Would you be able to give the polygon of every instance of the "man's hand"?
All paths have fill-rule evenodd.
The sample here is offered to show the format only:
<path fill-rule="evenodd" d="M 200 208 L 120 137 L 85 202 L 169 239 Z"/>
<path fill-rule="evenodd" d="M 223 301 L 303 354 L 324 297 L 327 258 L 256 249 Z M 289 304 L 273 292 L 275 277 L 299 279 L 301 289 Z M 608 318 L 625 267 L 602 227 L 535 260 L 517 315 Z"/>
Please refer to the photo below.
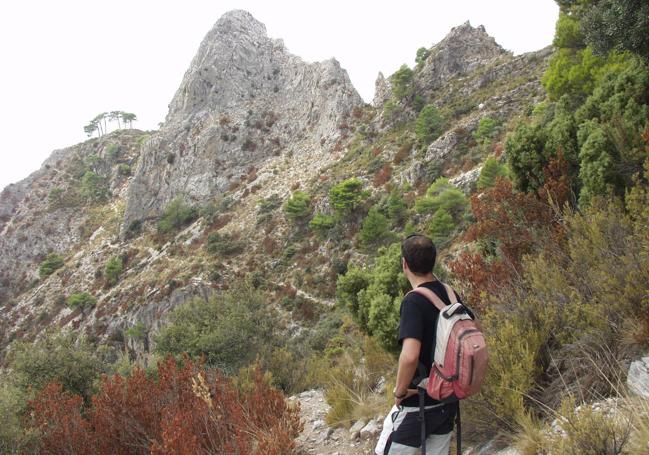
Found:
<path fill-rule="evenodd" d="M 403 401 L 408 398 L 414 395 L 417 395 L 418 393 L 417 389 L 407 389 L 406 392 L 405 396 L 401 396 L 400 398 L 395 397 L 395 404 L 396 406 L 400 406 Z"/>

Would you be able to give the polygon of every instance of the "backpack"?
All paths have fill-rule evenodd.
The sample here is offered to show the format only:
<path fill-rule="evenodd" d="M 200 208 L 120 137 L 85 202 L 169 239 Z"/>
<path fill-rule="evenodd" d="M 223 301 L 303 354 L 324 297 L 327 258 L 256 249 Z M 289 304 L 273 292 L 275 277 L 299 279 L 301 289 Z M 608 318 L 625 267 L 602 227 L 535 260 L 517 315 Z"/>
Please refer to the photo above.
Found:
<path fill-rule="evenodd" d="M 443 283 L 452 305 L 447 305 L 432 291 L 424 287 L 418 287 L 410 291 L 420 294 L 426 298 L 440 310 L 437 322 L 436 341 L 432 365 L 428 377 L 421 381 L 419 387 L 425 388 L 428 395 L 432 398 L 439 401 L 450 401 L 459 400 L 475 394 L 479 391 L 486 373 L 488 355 L 484 336 L 476 321 L 465 311 L 465 307 L 458 302 L 456 294 L 450 286 Z"/>

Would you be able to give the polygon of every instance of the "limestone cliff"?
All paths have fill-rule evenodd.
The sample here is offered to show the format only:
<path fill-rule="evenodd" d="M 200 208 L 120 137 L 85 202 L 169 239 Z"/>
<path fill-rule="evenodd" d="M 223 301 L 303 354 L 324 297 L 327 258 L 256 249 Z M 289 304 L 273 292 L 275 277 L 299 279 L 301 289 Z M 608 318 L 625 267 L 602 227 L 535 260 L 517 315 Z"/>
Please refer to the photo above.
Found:
<path fill-rule="evenodd" d="M 135 130 L 114 132 L 109 135 L 67 148 L 54 151 L 38 170 L 22 181 L 8 186 L 0 194 L 0 300 L 8 298 L 33 283 L 38 277 L 37 263 L 51 252 L 64 254 L 80 242 L 84 242 L 101 226 L 106 230 L 110 229 L 111 220 L 114 231 L 118 226 L 124 212 L 118 201 L 127 187 L 131 167 L 136 162 L 139 152 L 138 139 L 145 133 Z M 91 210 L 85 199 L 91 195 L 83 194 L 83 178 L 88 171 L 87 181 L 93 177 L 93 186 L 86 189 L 98 191 L 96 199 L 110 204 L 102 210 Z"/>
<path fill-rule="evenodd" d="M 193 202 L 202 202 L 225 192 L 268 158 L 289 150 L 297 160 L 305 149 L 323 151 L 340 137 L 339 126 L 354 108 L 363 104 L 344 69 L 333 59 L 318 63 L 307 63 L 287 51 L 282 42 L 268 37 L 264 26 L 245 11 L 236 10 L 225 14 L 205 37 L 169 107 L 169 112 L 162 128 L 143 149 L 141 160 L 128 193 L 124 227 L 128 226 L 132 221 L 156 216 L 169 200 L 180 195 Z"/>

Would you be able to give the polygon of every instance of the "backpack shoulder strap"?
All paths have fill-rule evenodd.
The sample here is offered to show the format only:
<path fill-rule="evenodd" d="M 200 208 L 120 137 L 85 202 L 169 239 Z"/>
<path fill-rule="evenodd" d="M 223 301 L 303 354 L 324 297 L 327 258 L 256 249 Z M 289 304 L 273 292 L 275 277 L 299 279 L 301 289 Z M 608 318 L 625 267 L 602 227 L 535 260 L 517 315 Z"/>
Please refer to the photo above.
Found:
<path fill-rule="evenodd" d="M 442 283 L 448 295 L 451 304 L 455 304 L 458 303 L 457 295 L 453 289 L 452 287 L 445 283 Z"/>
<path fill-rule="evenodd" d="M 447 305 L 431 290 L 424 287 L 417 287 L 410 291 L 408 294 L 412 293 L 416 293 L 422 295 L 428 300 L 435 305 L 435 306 L 439 311 L 443 311 Z"/>

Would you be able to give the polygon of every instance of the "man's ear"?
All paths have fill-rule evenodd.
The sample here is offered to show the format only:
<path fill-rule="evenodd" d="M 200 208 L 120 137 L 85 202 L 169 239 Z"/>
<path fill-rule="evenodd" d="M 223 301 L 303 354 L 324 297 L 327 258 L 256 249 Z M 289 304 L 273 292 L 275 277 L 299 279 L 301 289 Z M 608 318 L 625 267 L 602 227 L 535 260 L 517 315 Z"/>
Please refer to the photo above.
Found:
<path fill-rule="evenodd" d="M 402 268 L 404 272 L 408 270 L 408 265 L 405 259 L 406 258 L 402 258 Z"/>

